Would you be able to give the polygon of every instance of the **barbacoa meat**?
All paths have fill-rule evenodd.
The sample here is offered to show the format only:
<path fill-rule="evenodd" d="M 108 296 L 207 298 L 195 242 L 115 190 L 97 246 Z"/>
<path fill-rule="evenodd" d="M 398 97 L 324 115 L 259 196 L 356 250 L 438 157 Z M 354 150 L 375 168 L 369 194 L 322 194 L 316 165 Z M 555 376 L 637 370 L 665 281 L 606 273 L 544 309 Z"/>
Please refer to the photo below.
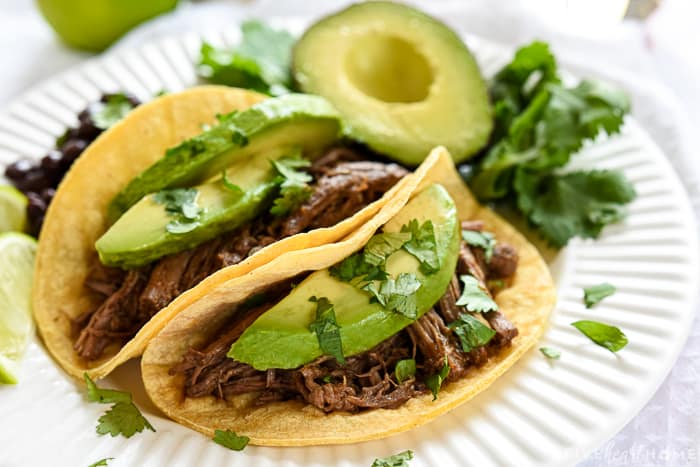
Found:
<path fill-rule="evenodd" d="M 251 314 L 237 314 L 213 342 L 203 350 L 189 349 L 178 366 L 171 369 L 170 373 L 184 375 L 184 392 L 187 397 L 199 397 L 211 395 L 224 399 L 230 396 L 253 392 L 258 394 L 256 404 L 260 405 L 272 402 L 294 399 L 301 400 L 326 412 L 340 411 L 353 412 L 377 408 L 396 408 L 411 398 L 426 391 L 425 378 L 439 372 L 446 360 L 450 368 L 447 381 L 456 381 L 466 376 L 471 368 L 480 367 L 492 356 L 509 345 L 517 335 L 516 327 L 499 311 L 484 313 L 485 323 L 496 331 L 496 336 L 485 346 L 466 352 L 462 350 L 459 339 L 447 325 L 466 311 L 455 304 L 461 294 L 458 275 L 471 274 L 478 278 L 485 291 L 487 279 L 492 279 L 490 269 L 483 270 L 475 258 L 475 250 L 463 242 L 456 273 L 444 294 L 434 308 L 403 330 L 368 351 L 347 358 L 342 366 L 333 357 L 323 356 L 297 370 L 272 369 L 265 371 L 258 371 L 246 364 L 230 359 L 226 355 L 231 345 L 251 322 Z M 393 371 L 398 360 L 414 358 L 418 367 L 415 377 L 399 383 Z M 481 222 L 468 225 L 482 228 Z M 501 245 L 515 252 L 511 246 Z M 515 267 L 518 261 L 515 253 Z"/>
<path fill-rule="evenodd" d="M 221 268 L 239 263 L 260 249 L 285 237 L 316 228 L 329 227 L 352 215 L 379 198 L 408 172 L 398 165 L 362 160 L 367 157 L 350 148 L 334 148 L 314 163 L 309 171 L 314 177 L 312 196 L 298 209 L 285 218 L 264 216 L 234 231 L 205 243 L 193 249 L 166 257 L 145 268 L 126 274 L 122 271 L 102 266 L 97 261 L 85 283 L 86 287 L 105 297 L 102 305 L 74 319 L 74 330 L 78 335 L 74 348 L 80 357 L 90 361 L 100 358 L 105 348 L 112 342 L 121 342 L 130 338 L 158 311 L 166 306 L 179 295 Z"/>

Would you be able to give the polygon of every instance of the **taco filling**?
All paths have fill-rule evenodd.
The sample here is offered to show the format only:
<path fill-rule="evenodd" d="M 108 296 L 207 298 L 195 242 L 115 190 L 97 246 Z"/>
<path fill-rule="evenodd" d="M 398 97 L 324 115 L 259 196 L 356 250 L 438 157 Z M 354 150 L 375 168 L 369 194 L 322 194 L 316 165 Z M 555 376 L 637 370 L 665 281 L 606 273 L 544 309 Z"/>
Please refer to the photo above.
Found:
<path fill-rule="evenodd" d="M 112 343 L 131 339 L 149 319 L 183 292 L 195 286 L 202 280 L 220 269 L 237 264 L 260 249 L 286 237 L 319 228 L 330 227 L 351 216 L 378 199 L 409 171 L 396 164 L 380 162 L 366 151 L 351 147 L 337 146 L 328 150 L 303 171 L 311 177 L 307 199 L 294 210 L 281 217 L 266 213 L 231 232 L 225 233 L 196 247 L 163 258 L 145 266 L 127 271 L 106 266 L 96 259 L 84 284 L 87 289 L 102 296 L 104 300 L 97 308 L 90 310 L 74 319 L 76 339 L 74 349 L 85 360 L 93 360 L 101 357 L 105 348 Z"/>
<path fill-rule="evenodd" d="M 445 292 L 430 310 L 406 327 L 368 350 L 348 357 L 341 364 L 335 356 L 324 355 L 296 369 L 271 368 L 262 371 L 227 356 L 232 346 L 250 325 L 291 291 L 291 284 L 300 282 L 305 275 L 276 284 L 248 300 L 214 336 L 219 336 L 204 345 L 187 351 L 179 364 L 170 369 L 170 375 L 182 375 L 183 393 L 188 397 L 214 396 L 224 400 L 232 396 L 249 393 L 255 393 L 255 405 L 263 405 L 274 401 L 300 400 L 326 412 L 340 411 L 355 412 L 378 408 L 396 408 L 415 396 L 438 391 L 442 381 L 451 382 L 464 378 L 471 369 L 483 366 L 490 358 L 509 346 L 518 333 L 517 329 L 499 309 L 469 311 L 461 296 L 477 293 L 493 303 L 492 297 L 505 287 L 517 268 L 518 254 L 515 248 L 506 243 L 496 241 L 491 234 L 483 231 L 483 223 L 477 220 L 461 222 L 464 239 L 460 244 L 456 268 Z M 435 376 L 441 374 L 440 384 L 435 385 Z"/>

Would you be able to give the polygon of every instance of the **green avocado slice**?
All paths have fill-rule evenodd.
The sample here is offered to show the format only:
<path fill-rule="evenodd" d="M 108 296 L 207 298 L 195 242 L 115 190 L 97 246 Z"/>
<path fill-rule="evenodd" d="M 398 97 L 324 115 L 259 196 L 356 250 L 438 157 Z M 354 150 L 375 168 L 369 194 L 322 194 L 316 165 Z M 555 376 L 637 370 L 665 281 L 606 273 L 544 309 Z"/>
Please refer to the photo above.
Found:
<path fill-rule="evenodd" d="M 167 151 L 165 156 L 136 177 L 113 199 L 109 207 L 109 218 L 114 222 L 128 209 L 148 194 L 168 188 L 193 186 L 217 174 L 236 161 L 254 155 L 292 147 L 300 147 L 305 157 L 311 157 L 337 139 L 341 130 L 341 121 L 337 112 L 328 101 L 320 97 L 300 94 L 288 94 L 280 97 L 267 99 L 243 111 L 235 112 L 219 117 L 219 124 Z"/>
<path fill-rule="evenodd" d="M 340 329 L 343 354 L 349 356 L 366 351 L 411 324 L 414 320 L 371 301 L 370 293 L 335 277 L 327 269 L 313 273 L 293 289 L 291 293 L 258 318 L 231 347 L 228 357 L 248 364 L 259 370 L 272 368 L 289 369 L 300 367 L 323 354 L 316 334 L 308 329 L 316 317 L 316 304 L 308 300 L 312 297 L 326 297 L 334 307 L 336 322 Z M 434 228 L 439 269 L 431 274 L 423 274 L 417 258 L 403 249 L 394 252 L 386 259 L 386 270 L 392 278 L 402 273 L 414 273 L 422 284 L 416 293 L 417 318 L 429 311 L 444 293 L 454 273 L 459 249 L 459 221 L 454 203 L 445 189 L 439 185 L 430 185 L 413 198 L 401 211 L 384 226 L 384 232 L 399 232 L 404 225 L 415 219 L 421 224 L 428 220 L 432 221 Z"/>
<path fill-rule="evenodd" d="M 329 100 L 344 117 L 349 136 L 365 143 L 377 151 L 407 165 L 418 165 L 434 146 L 444 145 L 458 163 L 472 156 L 487 143 L 492 127 L 491 109 L 486 85 L 475 60 L 461 38 L 441 22 L 409 6 L 396 2 L 378 1 L 355 4 L 312 25 L 296 43 L 293 54 L 293 74 L 302 91 L 322 96 Z"/>
<path fill-rule="evenodd" d="M 206 183 L 190 188 L 191 204 L 198 213 L 190 226 L 178 225 L 179 219 L 168 212 L 167 206 L 158 197 L 162 192 L 145 196 L 118 219 L 95 244 L 101 261 L 105 265 L 127 269 L 141 267 L 164 256 L 188 250 L 225 232 L 233 230 L 255 218 L 271 205 L 272 199 L 278 192 L 279 183 L 275 179 L 270 160 L 280 157 L 250 156 L 236 162 L 227 169 L 226 184 L 222 175 Z"/>

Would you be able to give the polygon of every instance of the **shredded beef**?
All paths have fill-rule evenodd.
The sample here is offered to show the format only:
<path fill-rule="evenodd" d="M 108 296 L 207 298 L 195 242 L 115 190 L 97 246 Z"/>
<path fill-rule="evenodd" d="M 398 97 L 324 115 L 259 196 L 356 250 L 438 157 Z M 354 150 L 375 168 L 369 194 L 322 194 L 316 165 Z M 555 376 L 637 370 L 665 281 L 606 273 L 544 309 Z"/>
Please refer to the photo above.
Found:
<path fill-rule="evenodd" d="M 456 273 L 444 294 L 434 308 L 403 330 L 367 351 L 347 358 L 342 366 L 333 357 L 323 356 L 296 370 L 270 369 L 266 371 L 258 371 L 246 364 L 227 358 L 225 353 L 249 324 L 251 315 L 241 315 L 225 326 L 218 338 L 203 350 L 189 349 L 179 365 L 171 369 L 170 374 L 184 374 L 184 394 L 189 397 L 212 395 L 223 399 L 237 394 L 257 393 L 255 403 L 259 405 L 294 399 L 303 401 L 326 412 L 340 411 L 353 412 L 377 408 L 396 408 L 414 396 L 426 392 L 425 379 L 441 370 L 446 359 L 450 370 L 446 381 L 456 381 L 466 376 L 471 368 L 482 366 L 517 336 L 517 329 L 501 312 L 495 311 L 483 314 L 486 324 L 496 331 L 495 337 L 486 345 L 465 353 L 462 349 L 460 341 L 448 326 L 466 311 L 455 304 L 461 294 L 458 275 L 469 273 L 480 279 L 486 292 L 490 293 L 485 284 L 487 273 L 480 267 L 472 249 L 463 242 Z M 397 361 L 409 358 L 416 359 L 417 369 L 415 377 L 399 383 L 394 372 Z M 477 222 L 470 226 L 482 227 Z"/>
<path fill-rule="evenodd" d="M 331 149 L 313 164 L 309 171 L 315 178 L 311 197 L 294 212 L 285 218 L 276 218 L 266 215 L 234 231 L 207 242 L 191 250 L 166 257 L 138 272 L 138 286 L 122 271 L 102 266 L 97 259 L 85 282 L 85 286 L 105 297 L 104 303 L 98 308 L 82 315 L 74 320 L 73 327 L 79 335 L 74 347 L 79 356 L 87 360 L 97 360 L 110 342 L 131 338 L 147 320 L 183 292 L 193 287 L 219 269 L 239 263 L 260 249 L 283 238 L 308 230 L 331 226 L 352 215 L 380 197 L 408 172 L 398 165 L 362 160 L 367 157 L 353 149 L 343 147 Z"/>

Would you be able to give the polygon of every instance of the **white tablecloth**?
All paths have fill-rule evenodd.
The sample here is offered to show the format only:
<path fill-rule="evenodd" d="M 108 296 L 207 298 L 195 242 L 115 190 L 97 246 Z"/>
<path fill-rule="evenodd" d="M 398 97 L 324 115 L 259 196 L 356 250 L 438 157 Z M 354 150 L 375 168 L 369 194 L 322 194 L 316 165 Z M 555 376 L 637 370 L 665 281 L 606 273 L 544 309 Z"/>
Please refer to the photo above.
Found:
<path fill-rule="evenodd" d="M 512 46 L 538 38 L 548 41 L 563 64 L 582 75 L 603 77 L 623 85 L 633 97 L 634 113 L 671 160 L 691 197 L 696 215 L 700 219 L 700 154 L 697 129 L 700 125 L 700 33 L 697 28 L 700 17 L 700 3 L 695 0 L 666 0 L 649 21 L 642 23 L 631 21 L 620 24 L 613 21 L 585 24 L 580 13 L 555 17 L 552 12 L 558 8 L 565 13 L 568 3 L 563 0 L 434 0 L 415 3 L 446 21 L 455 28 Z M 700 320 L 696 320 L 688 343 L 670 374 L 651 401 L 622 431 L 582 462 L 582 466 L 662 465 L 667 466 L 700 465 Z M 33 84 L 90 56 L 70 50 L 61 45 L 39 15 L 32 0 L 0 0 L 0 108 Z M 175 12 L 140 26 L 121 40 L 115 47 L 131 47 L 153 38 L 188 30 L 209 30 L 233 27 L 244 17 L 320 15 L 338 8 L 344 0 L 266 0 L 220 1 L 183 3 Z"/>

